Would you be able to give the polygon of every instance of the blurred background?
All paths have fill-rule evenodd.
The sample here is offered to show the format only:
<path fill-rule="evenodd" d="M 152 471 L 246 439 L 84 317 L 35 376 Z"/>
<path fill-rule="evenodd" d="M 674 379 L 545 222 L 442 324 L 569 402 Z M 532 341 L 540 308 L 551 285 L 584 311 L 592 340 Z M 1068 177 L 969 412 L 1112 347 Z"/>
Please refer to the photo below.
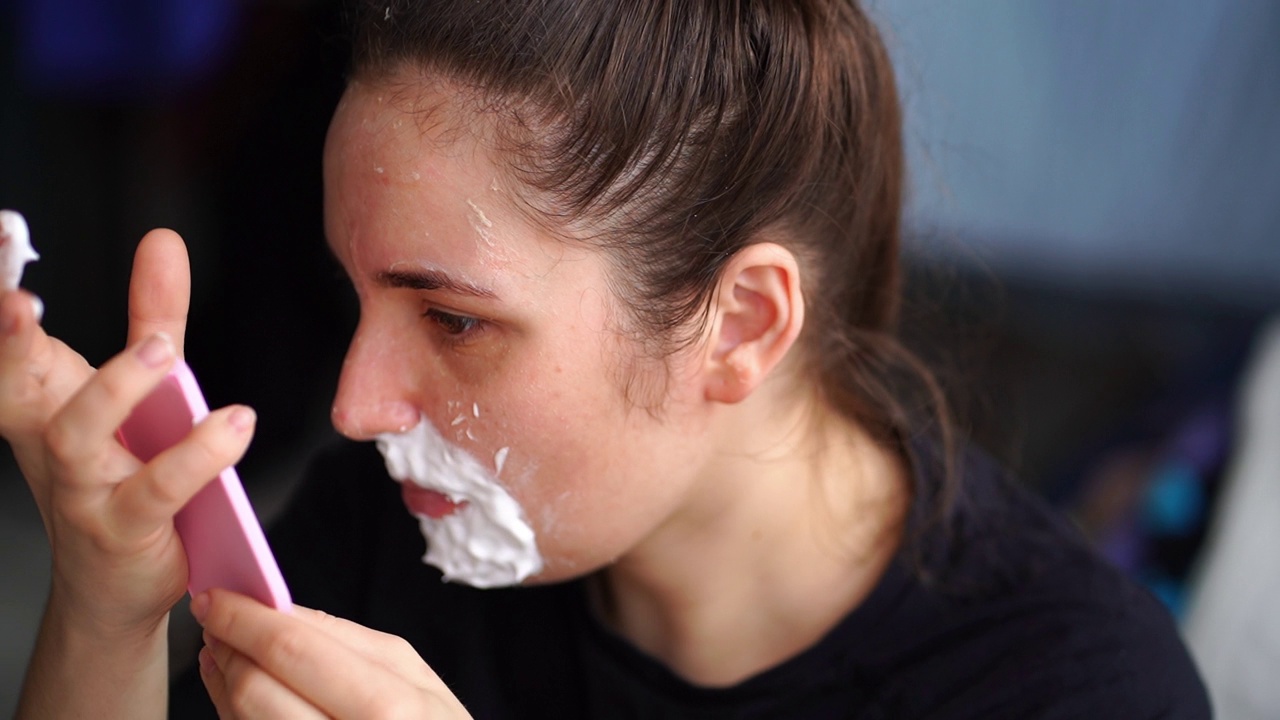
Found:
<path fill-rule="evenodd" d="M 1280 4 L 1195 0 L 1090 0 L 948 4 L 914 0 L 871 0 L 898 68 L 911 170 L 906 335 L 949 385 L 964 428 L 1027 483 L 1073 516 L 1106 554 L 1152 588 L 1181 619 L 1224 718 L 1280 717 L 1280 638 L 1280 622 L 1266 609 L 1280 592 L 1280 569 L 1269 555 L 1280 542 L 1280 461 L 1264 454 L 1280 432 L 1280 334 L 1270 322 L 1280 308 Z M 25 213 L 42 260 L 30 266 L 23 285 L 45 298 L 46 328 L 99 364 L 119 350 L 124 338 L 126 289 L 133 246 L 153 226 L 176 228 L 189 243 L 195 275 L 187 354 L 213 405 L 244 401 L 259 409 L 259 434 L 240 471 L 262 514 L 271 515 L 310 448 L 327 438 L 330 397 L 355 312 L 345 282 L 322 245 L 320 154 L 328 117 L 342 89 L 345 58 L 338 0 L 0 0 L 0 206 Z M 0 713 L 12 710 L 46 589 L 48 552 L 35 508 L 6 451 L 0 463 Z"/>

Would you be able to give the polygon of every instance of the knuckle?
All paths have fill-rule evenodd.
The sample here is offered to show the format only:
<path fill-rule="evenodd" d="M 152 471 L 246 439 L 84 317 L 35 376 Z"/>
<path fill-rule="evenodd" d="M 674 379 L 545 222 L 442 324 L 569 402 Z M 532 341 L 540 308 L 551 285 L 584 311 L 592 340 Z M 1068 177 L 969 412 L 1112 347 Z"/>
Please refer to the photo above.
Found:
<path fill-rule="evenodd" d="M 301 635 L 291 629 L 285 629 L 273 634 L 266 640 L 263 652 L 266 661 L 264 664 L 270 667 L 287 667 L 304 658 L 304 645 Z"/>
<path fill-rule="evenodd" d="M 166 473 L 152 469 L 147 476 L 145 488 L 151 499 L 165 505 L 175 505 L 187 499 L 182 492 L 182 484 L 170 481 Z"/>
<path fill-rule="evenodd" d="M 97 554 L 101 556 L 110 556 L 116 554 L 120 548 L 120 544 L 112 534 L 97 526 L 85 526 L 82 530 L 89 547 Z"/>
<path fill-rule="evenodd" d="M 81 508 L 60 507 L 56 508 L 53 514 L 54 530 L 76 535 L 81 546 L 100 556 L 112 556 L 119 550 L 119 542 L 115 535 L 102 523 L 99 517 Z"/>
<path fill-rule="evenodd" d="M 432 692 L 420 690 L 416 692 L 390 695 L 384 694 L 369 698 L 364 704 L 369 710 L 369 717 L 375 720 L 406 720 L 425 717 L 442 717 L 451 716 L 457 709 L 444 697 Z"/>
<path fill-rule="evenodd" d="M 421 708 L 415 707 L 416 703 L 411 703 L 403 698 L 376 697 L 371 699 L 367 706 L 370 710 L 370 720 L 408 720 L 409 718 L 422 717 Z"/>
<path fill-rule="evenodd" d="M 89 394 L 94 404 L 112 407 L 120 405 L 130 405 L 136 401 L 127 378 L 123 377 L 120 372 L 97 372 L 94 377 L 84 388 L 83 392 Z"/>
<path fill-rule="evenodd" d="M 207 433 L 193 432 L 187 445 L 188 458 L 192 465 L 202 470 L 214 469 L 224 463 L 224 452 L 214 437 L 210 438 Z"/>
<path fill-rule="evenodd" d="M 199 476 L 203 481 L 211 478 L 231 463 L 225 451 L 207 438 L 198 433 L 193 433 L 175 449 L 174 465 L 173 472 L 180 473 L 185 476 Z"/>
<path fill-rule="evenodd" d="M 226 433 L 221 423 L 210 422 L 207 420 L 194 428 L 191 436 L 200 458 L 208 466 L 216 470 L 232 463 L 240 449 L 237 441 Z"/>
<path fill-rule="evenodd" d="M 384 652 L 387 657 L 395 658 L 403 663 L 421 663 L 421 657 L 412 645 L 406 640 L 398 636 L 388 635 L 384 641 L 385 645 Z"/>
<path fill-rule="evenodd" d="M 228 694 L 230 704 L 238 716 L 245 717 L 253 717 L 260 716 L 264 697 L 267 692 L 266 679 L 260 671 L 248 671 L 239 673 L 235 679 L 231 681 Z"/>
<path fill-rule="evenodd" d="M 63 460 L 71 454 L 75 446 L 76 436 L 60 416 L 43 429 L 42 440 L 51 455 L 56 459 Z"/>
<path fill-rule="evenodd" d="M 410 654 L 417 658 L 417 653 L 412 644 L 402 637 L 395 635 L 386 634 L 384 636 L 388 651 L 403 654 Z"/>

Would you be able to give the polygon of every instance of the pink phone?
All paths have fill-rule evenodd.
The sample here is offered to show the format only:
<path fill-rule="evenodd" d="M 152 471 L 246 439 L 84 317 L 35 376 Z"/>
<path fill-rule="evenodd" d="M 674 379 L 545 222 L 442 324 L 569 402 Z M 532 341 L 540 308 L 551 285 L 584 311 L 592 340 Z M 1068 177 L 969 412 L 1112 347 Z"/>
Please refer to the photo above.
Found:
<path fill-rule="evenodd" d="M 227 468 L 195 495 L 175 517 L 175 525 L 186 551 L 189 568 L 188 590 L 193 596 L 211 588 L 228 589 L 252 597 L 269 606 L 285 611 L 292 609 L 290 594 L 234 467 Z M 117 432 L 123 445 L 145 463 L 187 436 L 195 424 L 209 414 L 208 406 L 191 370 L 181 359 L 157 388 L 137 406 Z"/>

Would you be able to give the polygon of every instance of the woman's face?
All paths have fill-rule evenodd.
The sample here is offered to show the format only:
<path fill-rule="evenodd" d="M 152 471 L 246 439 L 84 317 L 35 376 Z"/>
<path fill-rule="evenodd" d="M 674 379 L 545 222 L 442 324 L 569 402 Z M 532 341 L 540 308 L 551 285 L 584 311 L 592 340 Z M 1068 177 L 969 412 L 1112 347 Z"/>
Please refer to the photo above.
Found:
<path fill-rule="evenodd" d="M 517 210 L 521 189 L 510 183 L 483 140 L 486 120 L 453 101 L 446 87 L 403 76 L 401 85 L 352 83 L 332 120 L 325 156 L 326 229 L 329 243 L 351 279 L 360 301 L 360 320 L 347 353 L 333 410 L 334 427 L 354 440 L 403 431 L 425 417 L 442 436 L 487 466 L 524 510 L 546 564 L 538 579 L 558 579 L 586 572 L 615 559 L 678 518 L 688 502 L 705 452 L 706 411 L 694 352 L 669 361 L 669 379 L 652 368 L 633 370 L 639 346 L 617 330 L 624 313 L 608 283 L 605 258 L 596 250 L 559 240 L 533 226 Z M 665 386 L 661 413 L 651 413 L 626 399 L 628 377 L 639 387 Z"/>

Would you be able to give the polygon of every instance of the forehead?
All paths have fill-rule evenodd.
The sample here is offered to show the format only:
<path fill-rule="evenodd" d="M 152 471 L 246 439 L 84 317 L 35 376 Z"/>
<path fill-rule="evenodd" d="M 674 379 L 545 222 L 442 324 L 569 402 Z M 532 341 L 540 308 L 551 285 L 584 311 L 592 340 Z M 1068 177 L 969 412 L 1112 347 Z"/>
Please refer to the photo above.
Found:
<path fill-rule="evenodd" d="M 342 246 L 371 236 L 414 242 L 426 250 L 440 238 L 487 234 L 492 242 L 494 217 L 509 215 L 503 211 L 510 203 L 498 170 L 471 129 L 478 118 L 467 124 L 463 110 L 430 85 L 411 88 L 406 85 L 352 83 L 334 114 L 326 144 L 324 163 L 326 202 L 326 231 L 337 252 L 347 249 Z"/>
<path fill-rule="evenodd" d="M 492 118 L 472 108 L 460 91 L 436 80 L 399 76 L 379 83 L 352 82 L 337 108 L 329 131 L 324 158 L 326 235 L 331 246 L 352 273 L 385 271 L 397 263 L 416 262 L 473 278 L 477 284 L 497 288 L 517 277 L 542 277 L 568 257 L 601 263 L 598 253 L 549 233 L 529 219 L 527 190 L 510 181 L 490 142 Z"/>
<path fill-rule="evenodd" d="M 374 81 L 353 80 L 348 86 L 335 111 L 326 145 L 326 158 L 347 150 L 368 153 L 412 152 L 428 148 L 435 153 L 454 154 L 483 149 L 493 123 L 490 114 L 477 111 L 478 104 L 466 100 L 473 94 L 460 86 L 432 76 L 405 71 Z M 488 153 L 481 153 L 480 161 L 489 161 Z"/>

